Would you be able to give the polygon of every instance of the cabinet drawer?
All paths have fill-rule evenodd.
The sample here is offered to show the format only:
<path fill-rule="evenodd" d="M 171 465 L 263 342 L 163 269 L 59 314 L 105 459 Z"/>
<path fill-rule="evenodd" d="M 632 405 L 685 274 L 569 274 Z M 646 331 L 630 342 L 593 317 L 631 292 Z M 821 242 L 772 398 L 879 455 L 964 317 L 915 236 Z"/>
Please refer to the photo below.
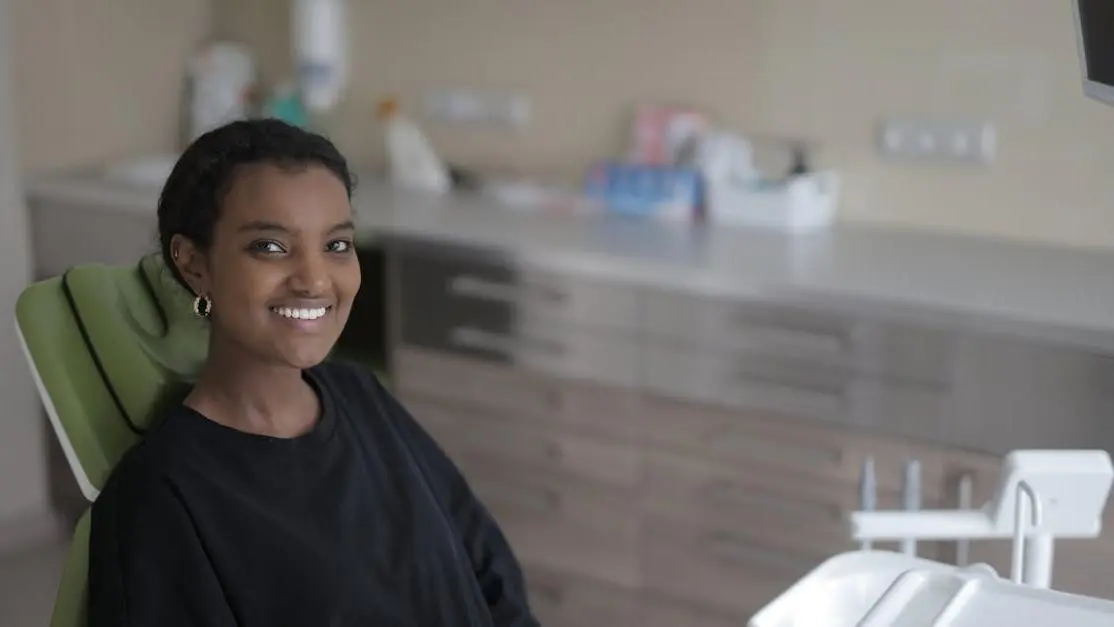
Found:
<path fill-rule="evenodd" d="M 772 357 L 782 356 L 840 367 L 852 372 L 886 378 L 939 383 L 949 382 L 952 377 L 956 347 L 955 335 L 940 329 L 870 320 L 814 308 L 701 297 L 678 291 L 648 290 L 644 292 L 642 317 L 644 329 L 650 337 L 692 345 L 714 352 L 737 352 Z"/>
<path fill-rule="evenodd" d="M 585 326 L 598 326 L 616 330 L 634 330 L 637 326 L 638 296 L 636 288 L 629 284 L 606 281 L 597 278 L 560 272 L 529 265 L 523 265 L 518 268 L 515 284 L 511 285 L 488 285 L 495 290 L 485 296 L 484 285 L 473 286 L 479 289 L 475 297 L 501 298 L 514 304 L 517 310 L 533 316 L 550 320 L 559 320 Z M 467 283 L 458 278 L 455 290 L 468 293 Z"/>
<path fill-rule="evenodd" d="M 498 415 L 529 423 L 551 426 L 572 431 L 626 440 L 631 437 L 640 406 L 635 391 L 579 381 L 574 381 L 472 359 L 403 346 L 394 351 L 393 384 L 400 398 L 407 402 L 411 399 L 430 398 L 464 408 L 473 408 L 484 414 Z"/>
<path fill-rule="evenodd" d="M 562 572 L 590 577 L 623 587 L 635 587 L 638 582 L 636 543 L 638 523 L 636 508 L 631 495 L 626 491 L 566 480 L 553 475 L 520 470 L 513 474 L 466 466 L 462 470 L 475 493 L 492 513 L 520 560 Z"/>
<path fill-rule="evenodd" d="M 641 623 L 637 622 L 638 608 L 637 594 L 629 589 L 607 584 L 587 578 L 567 575 L 550 569 L 526 563 L 523 566 L 526 578 L 530 604 L 539 622 L 547 627 L 640 627 Z"/>
<path fill-rule="evenodd" d="M 640 490 L 643 511 L 658 515 L 672 514 L 695 528 L 708 532 L 737 530 L 749 534 L 767 545 L 812 550 L 819 554 L 837 553 L 852 548 L 846 514 L 857 507 L 858 497 L 852 485 L 814 479 L 799 479 L 774 473 L 748 472 L 727 466 L 662 454 L 646 456 L 643 462 L 643 484 Z"/>
<path fill-rule="evenodd" d="M 740 627 L 746 623 L 738 617 L 738 612 L 724 611 L 704 603 L 675 599 L 659 591 L 643 594 L 640 602 L 637 626 L 643 627 Z M 756 613 L 760 606 L 750 613 Z"/>
<path fill-rule="evenodd" d="M 681 291 L 648 289 L 643 291 L 642 321 L 646 333 L 654 337 L 677 339 L 717 350 L 734 349 L 755 350 L 811 357 L 824 360 L 842 360 L 850 353 L 855 333 L 855 321 L 849 318 L 824 312 L 763 303 L 704 297 Z"/>
<path fill-rule="evenodd" d="M 593 329 L 572 329 L 530 320 L 508 333 L 491 331 L 477 326 L 462 324 L 448 330 L 444 350 L 493 357 L 495 361 L 527 370 L 569 378 L 604 382 L 624 386 L 634 386 L 637 381 L 637 345 L 634 339 Z"/>
<path fill-rule="evenodd" d="M 929 386 L 909 385 L 861 377 L 831 367 L 786 359 L 757 359 L 736 355 L 720 355 L 661 345 L 643 347 L 641 367 L 646 385 L 652 392 L 684 399 L 759 410 L 790 416 L 804 417 L 841 425 L 871 428 L 900 435 L 936 440 L 944 436 L 954 410 L 952 397 L 941 389 Z"/>
<path fill-rule="evenodd" d="M 925 499 L 941 499 L 946 478 L 939 451 L 931 447 L 862 433 L 855 430 L 768 412 L 744 410 L 658 397 L 647 398 L 641 412 L 642 419 L 637 433 L 642 442 L 653 450 L 672 452 L 732 465 L 742 473 L 776 472 L 791 476 L 857 486 L 867 457 L 873 459 L 880 494 L 893 494 L 901 489 L 905 463 L 910 460 L 919 460 Z"/>
<path fill-rule="evenodd" d="M 697 459 L 658 454 L 642 459 L 644 483 L 640 491 L 643 512 L 670 515 L 708 533 L 727 532 L 742 532 L 768 548 L 778 548 L 789 552 L 804 551 L 820 555 L 832 555 L 859 547 L 852 542 L 848 514 L 859 508 L 860 498 L 858 487 L 850 483 L 742 468 Z M 933 559 L 950 554 L 943 543 L 923 543 L 918 544 L 918 555 Z M 900 493 L 888 491 L 878 495 L 878 508 L 883 509 L 901 509 Z M 945 507 L 939 497 L 923 500 L 921 507 L 927 509 Z M 878 548 L 896 548 L 898 543 L 881 543 Z"/>
<path fill-rule="evenodd" d="M 739 531 L 710 531 L 678 521 L 668 516 L 649 515 L 645 518 L 640 546 L 643 585 L 647 590 L 658 591 L 731 614 L 745 622 L 752 614 L 822 562 L 827 556 L 821 553 L 806 551 L 789 551 L 772 547 Z"/>
<path fill-rule="evenodd" d="M 497 333 L 509 333 L 514 327 L 514 308 L 503 302 L 463 297 L 453 293 L 448 287 L 453 277 L 462 273 L 493 282 L 513 281 L 513 273 L 508 263 L 500 259 L 461 254 L 425 252 L 416 253 L 395 251 L 389 258 L 395 302 L 393 315 L 397 322 L 398 339 L 406 343 L 431 349 L 447 350 L 495 360 L 504 359 L 501 354 L 463 346 L 452 346 L 449 340 L 451 330 L 463 323 Z"/>
<path fill-rule="evenodd" d="M 397 252 L 396 256 L 399 290 L 403 311 L 423 313 L 428 331 L 438 324 L 445 325 L 463 321 L 493 330 L 505 330 L 504 324 L 513 324 L 516 318 L 526 316 L 587 326 L 597 326 L 613 329 L 633 329 L 636 324 L 636 291 L 632 286 L 558 272 L 512 261 L 491 259 L 479 254 L 439 254 L 435 252 Z M 402 324 L 415 328 L 423 321 L 406 319 Z"/>
<path fill-rule="evenodd" d="M 637 453 L 633 444 L 599 439 L 538 426 L 527 422 L 484 416 L 479 413 L 428 400 L 417 400 L 409 403 L 409 410 L 457 464 L 471 468 L 482 468 L 496 476 L 503 474 L 512 475 L 523 469 L 549 473 L 569 479 L 633 489 L 638 481 L 639 473 Z"/>

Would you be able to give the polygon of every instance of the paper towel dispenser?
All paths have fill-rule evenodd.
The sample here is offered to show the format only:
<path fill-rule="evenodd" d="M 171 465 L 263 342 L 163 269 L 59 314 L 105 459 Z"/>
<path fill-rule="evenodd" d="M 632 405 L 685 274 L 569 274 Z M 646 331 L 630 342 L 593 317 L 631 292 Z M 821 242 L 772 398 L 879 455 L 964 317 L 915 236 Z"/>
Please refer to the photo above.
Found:
<path fill-rule="evenodd" d="M 1114 106 L 1114 0 L 1073 0 L 1075 11 L 1079 49 L 1084 82 L 1084 93 L 1091 98 Z"/>

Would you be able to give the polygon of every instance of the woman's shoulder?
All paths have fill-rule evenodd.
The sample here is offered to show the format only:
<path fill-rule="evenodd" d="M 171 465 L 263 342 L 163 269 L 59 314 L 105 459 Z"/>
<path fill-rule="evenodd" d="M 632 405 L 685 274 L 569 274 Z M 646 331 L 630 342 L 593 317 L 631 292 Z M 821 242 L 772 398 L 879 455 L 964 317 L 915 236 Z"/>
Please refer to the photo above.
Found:
<path fill-rule="evenodd" d="M 174 439 L 172 423 L 176 409 L 170 409 L 139 441 L 123 454 L 110 473 L 102 490 L 93 504 L 94 513 L 111 509 L 117 519 L 130 519 L 129 512 L 138 515 L 150 515 L 152 507 L 159 503 L 164 503 L 175 498 L 172 478 L 181 462 L 178 450 L 173 444 Z"/>

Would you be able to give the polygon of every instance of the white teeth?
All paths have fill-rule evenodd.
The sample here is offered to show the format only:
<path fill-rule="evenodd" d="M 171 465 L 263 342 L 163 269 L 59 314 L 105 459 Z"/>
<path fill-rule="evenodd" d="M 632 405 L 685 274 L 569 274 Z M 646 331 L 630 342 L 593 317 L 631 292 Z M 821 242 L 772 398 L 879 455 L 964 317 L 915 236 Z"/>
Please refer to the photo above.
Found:
<path fill-rule="evenodd" d="M 304 320 L 315 320 L 324 316 L 328 309 L 324 307 L 309 309 L 303 309 L 282 307 L 278 307 L 271 310 L 281 316 L 293 319 Z"/>

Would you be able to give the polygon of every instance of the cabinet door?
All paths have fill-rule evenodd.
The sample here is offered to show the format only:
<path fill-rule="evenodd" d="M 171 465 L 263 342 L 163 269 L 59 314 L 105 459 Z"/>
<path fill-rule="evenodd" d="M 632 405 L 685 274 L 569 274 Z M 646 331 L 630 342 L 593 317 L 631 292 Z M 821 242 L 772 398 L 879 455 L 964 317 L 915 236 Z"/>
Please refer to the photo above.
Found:
<path fill-rule="evenodd" d="M 499 415 L 508 419 L 622 441 L 632 438 L 639 409 L 636 392 L 629 389 L 582 381 L 574 381 L 474 358 L 402 345 L 393 354 L 393 386 L 402 400 L 426 398 L 490 415 Z"/>
<path fill-rule="evenodd" d="M 750 409 L 729 408 L 650 395 L 639 412 L 641 419 L 635 434 L 647 446 L 731 464 L 741 464 L 753 471 L 762 471 L 843 484 L 856 491 L 867 458 L 874 461 L 880 498 L 888 498 L 902 490 L 904 465 L 911 460 L 920 461 L 925 504 L 941 502 L 944 479 L 939 453 L 934 447 L 797 417 Z"/>
<path fill-rule="evenodd" d="M 614 488 L 567 480 L 547 473 L 517 469 L 512 472 L 475 467 L 464 467 L 465 476 L 478 498 L 487 506 L 520 559 L 559 571 L 583 576 L 624 587 L 635 587 L 638 582 L 636 543 L 638 522 L 635 505 L 625 492 Z"/>
<path fill-rule="evenodd" d="M 523 563 L 530 605 L 540 623 L 546 627 L 642 627 L 643 623 L 637 620 L 639 605 L 638 595 L 634 590 L 609 584 L 586 577 L 571 575 L 528 563 Z"/>
<path fill-rule="evenodd" d="M 459 466 L 495 473 L 502 472 L 513 474 L 520 470 L 534 470 L 570 480 L 620 489 L 633 489 L 639 481 L 638 454 L 633 444 L 595 438 L 578 433 L 535 424 L 448 403 L 419 397 L 410 397 L 408 409 Z"/>

